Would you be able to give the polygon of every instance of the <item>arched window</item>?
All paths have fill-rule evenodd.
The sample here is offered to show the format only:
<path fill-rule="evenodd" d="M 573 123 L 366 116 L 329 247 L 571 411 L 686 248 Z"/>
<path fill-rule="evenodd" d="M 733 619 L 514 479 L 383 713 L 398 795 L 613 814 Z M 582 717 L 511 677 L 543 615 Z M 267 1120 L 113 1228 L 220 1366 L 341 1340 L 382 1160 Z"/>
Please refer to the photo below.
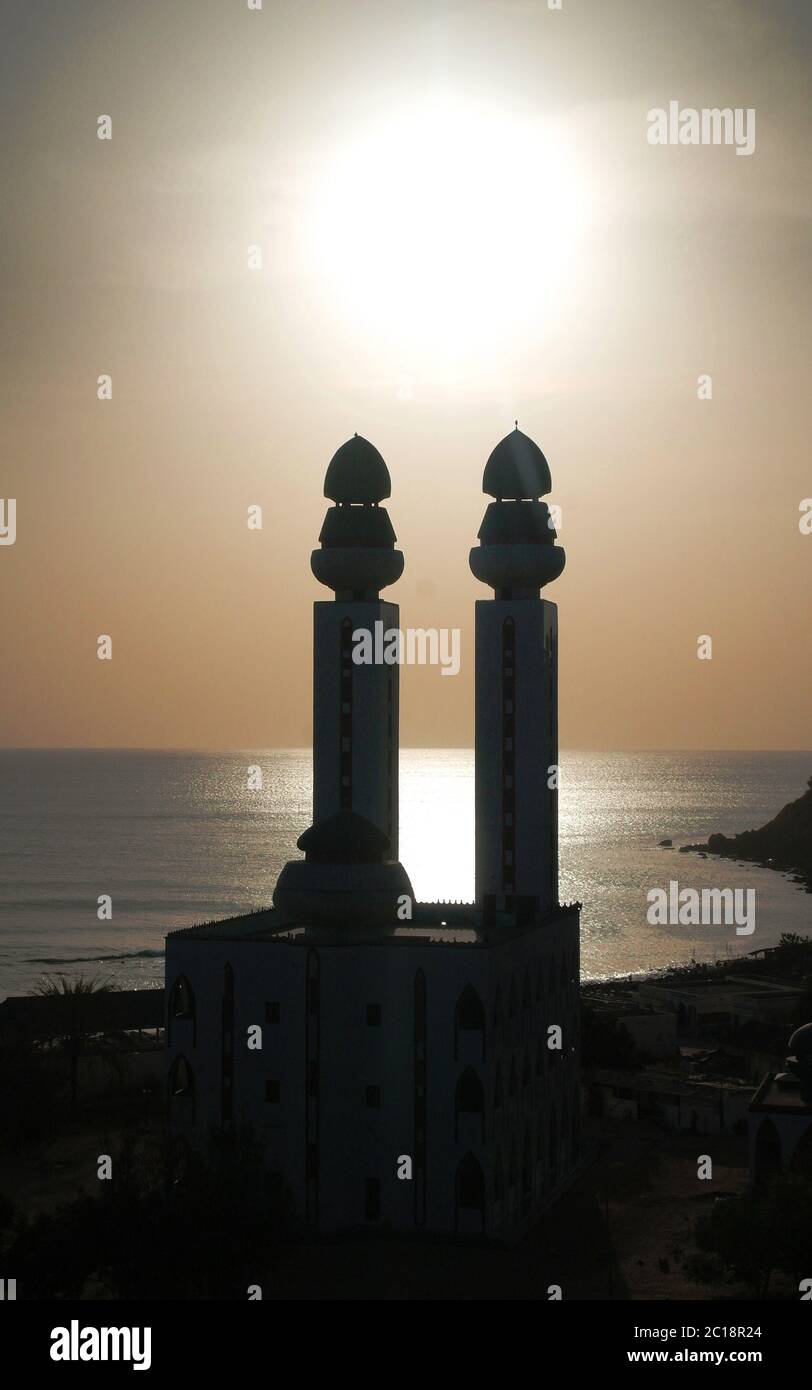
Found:
<path fill-rule="evenodd" d="M 790 1164 L 790 1171 L 804 1175 L 808 1178 L 812 1178 L 812 1124 L 810 1124 L 802 1134 L 794 1150 Z"/>
<path fill-rule="evenodd" d="M 190 1019 L 194 1017 L 195 1010 L 194 995 L 190 984 L 186 977 L 181 974 L 177 979 L 172 987 L 169 1006 L 170 1016 L 175 1019 Z"/>
<path fill-rule="evenodd" d="M 473 1154 L 469 1151 L 459 1162 L 456 1173 L 456 1203 L 459 1210 L 484 1212 L 485 1186 L 483 1170 Z"/>
<path fill-rule="evenodd" d="M 193 1078 L 191 1070 L 185 1058 L 181 1055 L 174 1060 L 170 1073 L 170 1094 L 174 1096 L 180 1096 L 191 1094 L 193 1090 Z"/>
<path fill-rule="evenodd" d="M 457 1027 L 466 1030 L 483 1030 L 485 1026 L 485 1013 L 481 998 L 470 984 L 465 987 L 458 1000 L 456 1008 L 457 1018 Z"/>
<path fill-rule="evenodd" d="M 782 1166 L 782 1154 L 780 1138 L 777 1130 L 771 1118 L 765 1118 L 761 1123 L 757 1132 L 755 1148 L 755 1171 L 754 1176 L 757 1183 L 763 1182 L 779 1172 Z"/>
<path fill-rule="evenodd" d="M 191 1161 L 191 1151 L 188 1141 L 183 1135 L 179 1135 L 172 1141 L 169 1151 L 169 1175 L 170 1183 L 175 1186 L 182 1186 L 187 1177 Z"/>
<path fill-rule="evenodd" d="M 168 1082 L 168 1091 L 170 1099 L 174 1102 L 178 1101 L 194 1103 L 194 1078 L 191 1068 L 183 1055 L 178 1055 L 174 1060 L 169 1071 Z"/>
<path fill-rule="evenodd" d="M 484 1089 L 481 1081 L 474 1069 L 468 1066 L 457 1081 L 455 1100 L 455 1140 L 459 1139 L 459 1117 L 463 1114 L 471 1114 L 480 1116 L 481 1139 L 484 1143 Z"/>
<path fill-rule="evenodd" d="M 456 1102 L 458 1111 L 465 1113 L 481 1113 L 484 1103 L 484 1094 L 481 1080 L 473 1068 L 467 1067 L 458 1080 L 456 1091 Z"/>
<path fill-rule="evenodd" d="M 194 993 L 188 979 L 182 974 L 174 983 L 169 994 L 168 1009 L 168 1039 L 171 1040 L 172 1025 L 175 1020 L 192 1022 L 192 1045 L 196 1043 L 196 1014 Z M 184 1038 L 189 1036 L 184 1033 Z"/>
<path fill-rule="evenodd" d="M 464 989 L 458 999 L 455 1011 L 455 1061 L 458 1057 L 459 1037 L 460 1030 L 469 1033 L 478 1033 L 482 1060 L 485 1061 L 485 1032 L 486 1020 L 484 1006 L 480 997 L 474 988 L 469 984 Z"/>

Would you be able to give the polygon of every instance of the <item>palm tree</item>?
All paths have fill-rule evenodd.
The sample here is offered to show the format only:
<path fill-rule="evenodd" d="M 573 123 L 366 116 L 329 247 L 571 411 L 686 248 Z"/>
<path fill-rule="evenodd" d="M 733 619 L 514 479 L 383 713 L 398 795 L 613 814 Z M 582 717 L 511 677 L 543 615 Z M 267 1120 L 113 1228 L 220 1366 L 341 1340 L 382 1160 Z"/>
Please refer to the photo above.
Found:
<path fill-rule="evenodd" d="M 88 1018 L 85 1002 L 88 996 L 113 992 L 117 986 L 97 977 L 87 978 L 82 974 L 71 979 L 62 973 L 52 977 L 45 977 L 34 990 L 38 996 L 54 998 L 66 998 L 69 1002 L 64 1012 L 64 1020 L 53 1036 L 61 1041 L 69 1061 L 70 1091 L 70 1113 L 72 1117 L 76 1115 L 78 1090 L 78 1063 L 88 1037 L 98 1029 L 92 1027 Z"/>

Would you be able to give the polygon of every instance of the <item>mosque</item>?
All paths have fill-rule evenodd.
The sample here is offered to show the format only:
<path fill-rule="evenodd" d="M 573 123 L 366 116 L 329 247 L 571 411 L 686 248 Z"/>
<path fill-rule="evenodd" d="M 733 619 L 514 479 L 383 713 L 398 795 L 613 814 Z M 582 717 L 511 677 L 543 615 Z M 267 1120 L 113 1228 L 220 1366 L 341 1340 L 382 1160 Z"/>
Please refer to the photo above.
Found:
<path fill-rule="evenodd" d="M 283 867 L 269 908 L 168 934 L 166 945 L 168 1105 L 175 1146 L 202 1146 L 214 1129 L 228 1133 L 246 1121 L 261 1139 L 269 1165 L 283 1175 L 302 1218 L 315 1232 L 334 1233 L 383 1226 L 395 1232 L 515 1242 L 557 1198 L 578 1165 L 580 1118 L 578 1071 L 579 906 L 558 903 L 557 609 L 540 591 L 561 573 L 565 559 L 543 498 L 552 489 L 548 463 L 538 446 L 517 428 L 498 444 L 487 461 L 482 487 L 490 499 L 469 564 L 491 595 L 476 603 L 475 786 L 475 901 L 469 904 L 417 903 L 398 851 L 399 665 L 352 661 L 353 632 L 399 627 L 397 605 L 380 596 L 404 571 L 385 501 L 392 491 L 388 468 L 375 446 L 357 435 L 338 449 L 327 470 L 323 492 L 330 502 L 310 567 L 333 597 L 314 604 L 313 824 L 297 842 L 303 855 Z"/>

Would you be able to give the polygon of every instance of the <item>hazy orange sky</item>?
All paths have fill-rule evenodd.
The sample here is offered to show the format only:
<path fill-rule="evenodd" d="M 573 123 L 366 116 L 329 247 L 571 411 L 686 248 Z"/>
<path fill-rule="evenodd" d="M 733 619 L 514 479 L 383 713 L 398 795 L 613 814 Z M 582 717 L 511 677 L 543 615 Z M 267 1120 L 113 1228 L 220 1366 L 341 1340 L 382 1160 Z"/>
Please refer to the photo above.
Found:
<path fill-rule="evenodd" d="M 546 595 L 559 603 L 561 744 L 586 748 L 810 748 L 812 537 L 799 530 L 799 504 L 812 495 L 809 443 L 810 278 L 809 89 L 812 13 L 808 4 L 735 0 L 564 0 L 560 13 L 541 0 L 266 0 L 260 12 L 237 0 L 6 0 L 0 22 L 0 114 L 2 118 L 2 496 L 17 498 L 17 542 L 0 548 L 2 643 L 0 746 L 298 747 L 310 742 L 312 600 L 325 596 L 308 569 L 326 506 L 322 477 L 334 449 L 357 429 L 384 453 L 393 479 L 389 511 L 407 562 L 403 579 L 384 596 L 401 604 L 402 625 L 460 627 L 463 669 L 455 679 L 425 667 L 401 672 L 403 745 L 466 745 L 473 734 L 473 601 L 486 595 L 467 567 L 485 504 L 480 481 L 487 454 L 516 418 L 549 458 L 568 567 Z M 729 147 L 655 147 L 646 142 L 647 112 L 675 100 L 683 107 L 755 108 L 756 151 L 745 158 Z M 113 662 L 96 660 L 98 634 L 113 636 Z M 112 375 L 113 400 L 97 400 L 97 377 Z M 697 377 L 712 375 L 713 400 L 697 400 Z M 263 506 L 263 530 L 246 528 L 249 505 Z M 713 660 L 697 660 L 699 635 L 713 637 Z M 112 140 L 97 139 L 99 115 L 112 116 Z M 262 269 L 249 269 L 249 247 L 261 249 Z"/>

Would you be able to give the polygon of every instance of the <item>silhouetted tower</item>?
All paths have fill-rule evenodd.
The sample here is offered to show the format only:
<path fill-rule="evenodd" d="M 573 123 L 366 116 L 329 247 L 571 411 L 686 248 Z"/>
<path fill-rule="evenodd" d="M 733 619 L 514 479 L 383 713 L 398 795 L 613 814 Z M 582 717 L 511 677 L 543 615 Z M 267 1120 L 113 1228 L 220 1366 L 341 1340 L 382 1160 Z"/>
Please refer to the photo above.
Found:
<path fill-rule="evenodd" d="M 470 551 L 470 566 L 475 576 L 494 590 L 493 598 L 476 602 L 476 900 L 488 918 L 505 913 L 517 921 L 528 921 L 537 911 L 545 912 L 558 903 L 557 731 L 557 607 L 539 596 L 541 588 L 559 576 L 565 564 L 565 552 L 555 545 L 556 535 L 547 505 L 539 499 L 552 489 L 548 463 L 536 444 L 516 428 L 495 447 L 484 470 L 483 491 L 495 499 L 489 505 L 479 532 L 480 545 Z"/>
<path fill-rule="evenodd" d="M 323 493 L 335 504 L 328 509 L 319 539 L 322 547 L 311 554 L 311 568 L 316 578 L 335 592 L 335 600 L 314 603 L 313 824 L 318 824 L 344 809 L 362 815 L 389 838 L 391 859 L 398 858 L 398 756 L 399 666 L 378 661 L 363 665 L 353 661 L 353 632 L 363 628 L 374 635 L 379 622 L 381 634 L 399 625 L 399 606 L 380 600 L 380 590 L 396 581 L 404 569 L 403 555 L 394 548 L 396 538 L 387 511 L 378 504 L 391 495 L 391 479 L 383 458 L 370 442 L 356 435 L 337 450 L 327 470 Z"/>

